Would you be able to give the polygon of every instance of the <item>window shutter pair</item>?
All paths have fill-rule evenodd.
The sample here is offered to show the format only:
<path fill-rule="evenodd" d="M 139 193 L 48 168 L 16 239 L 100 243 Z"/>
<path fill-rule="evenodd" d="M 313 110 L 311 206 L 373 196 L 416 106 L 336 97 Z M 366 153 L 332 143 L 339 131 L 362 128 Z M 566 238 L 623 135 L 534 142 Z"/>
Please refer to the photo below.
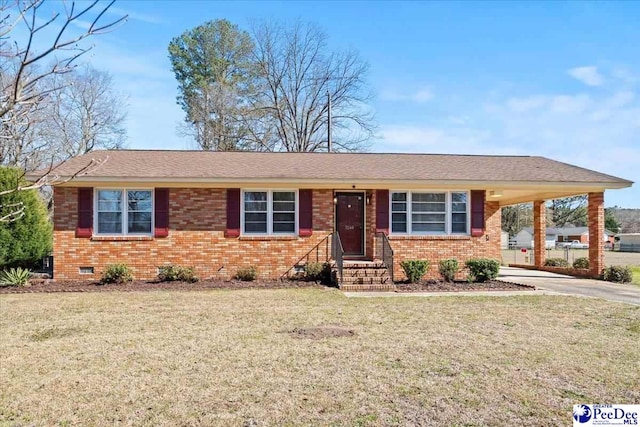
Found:
<path fill-rule="evenodd" d="M 76 229 L 76 237 L 83 238 L 90 238 L 93 233 L 93 188 L 78 188 L 78 200 L 77 204 L 78 210 L 78 221 Z M 169 232 L 169 189 L 165 188 L 155 188 L 154 237 L 167 237 Z"/>
<path fill-rule="evenodd" d="M 225 237 L 239 237 L 241 229 L 241 194 L 240 189 L 227 189 L 227 216 L 225 233 Z M 308 189 L 301 189 L 298 193 L 299 200 L 298 213 L 299 236 L 304 237 L 312 236 L 312 218 L 313 214 L 312 207 L 312 190 Z"/>
<path fill-rule="evenodd" d="M 485 190 L 471 190 L 471 235 L 475 237 L 484 235 L 485 227 L 484 214 Z M 389 190 L 377 190 L 376 195 L 376 231 L 379 232 L 389 233 Z"/>

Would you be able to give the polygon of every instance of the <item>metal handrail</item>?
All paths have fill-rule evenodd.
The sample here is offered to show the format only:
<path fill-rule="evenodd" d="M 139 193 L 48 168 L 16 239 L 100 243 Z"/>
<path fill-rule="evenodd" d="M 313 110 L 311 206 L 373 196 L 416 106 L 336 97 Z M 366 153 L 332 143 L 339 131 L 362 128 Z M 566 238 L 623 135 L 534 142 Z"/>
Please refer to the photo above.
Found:
<path fill-rule="evenodd" d="M 332 245 L 331 250 L 332 258 L 336 264 L 338 279 L 338 284 L 341 284 L 343 279 L 343 271 L 344 251 L 339 234 L 337 231 L 332 233 Z"/>
<path fill-rule="evenodd" d="M 282 279 L 288 277 L 289 273 L 302 263 L 304 261 L 305 264 L 308 263 L 314 259 L 313 256 L 315 252 L 315 262 L 328 262 L 330 259 L 329 243 L 329 239 L 332 235 L 327 235 L 316 245 L 304 255 L 292 266 L 283 274 L 279 277 Z M 321 257 L 321 251 L 324 252 L 324 257 Z"/>
<path fill-rule="evenodd" d="M 392 282 L 394 281 L 394 254 L 393 249 L 390 244 L 387 234 L 383 232 L 376 233 L 380 236 L 381 248 L 381 258 L 387 269 Z"/>

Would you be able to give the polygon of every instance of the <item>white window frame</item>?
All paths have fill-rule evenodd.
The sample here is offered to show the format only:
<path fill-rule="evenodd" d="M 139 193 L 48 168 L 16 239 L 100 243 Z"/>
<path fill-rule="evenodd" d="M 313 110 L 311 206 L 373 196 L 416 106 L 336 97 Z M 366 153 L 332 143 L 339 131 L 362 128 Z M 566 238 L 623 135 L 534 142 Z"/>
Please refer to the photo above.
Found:
<path fill-rule="evenodd" d="M 392 235 L 438 235 L 442 236 L 446 235 L 471 236 L 471 192 L 468 190 L 394 190 L 390 191 L 389 202 L 389 233 Z M 412 229 L 412 198 L 413 193 L 445 193 L 445 232 L 423 232 L 425 231 L 415 232 Z M 466 233 L 456 232 L 452 232 L 452 193 L 465 193 L 467 198 L 466 209 Z M 394 193 L 406 193 L 406 212 L 407 232 L 393 232 L 393 213 L 392 206 Z"/>
<path fill-rule="evenodd" d="M 241 235 L 248 236 L 297 236 L 299 231 L 299 197 L 297 189 L 284 188 L 282 189 L 259 189 L 247 188 L 241 190 L 241 213 L 240 217 L 241 225 Z M 245 232 L 245 192 L 267 192 L 267 229 L 266 233 L 250 232 Z M 294 232 L 273 232 L 273 192 L 290 192 L 294 193 Z"/>
<path fill-rule="evenodd" d="M 153 188 L 129 188 L 126 187 L 122 188 L 94 188 L 94 195 L 93 234 L 97 236 L 153 236 L 155 224 L 155 192 Z M 98 222 L 99 222 L 98 199 L 99 201 L 98 193 L 101 191 L 122 191 L 121 201 L 123 209 L 122 210 L 122 233 L 99 233 Z M 149 191 L 151 194 L 151 229 L 149 233 L 128 233 L 128 215 L 129 211 L 128 206 L 128 191 Z"/>

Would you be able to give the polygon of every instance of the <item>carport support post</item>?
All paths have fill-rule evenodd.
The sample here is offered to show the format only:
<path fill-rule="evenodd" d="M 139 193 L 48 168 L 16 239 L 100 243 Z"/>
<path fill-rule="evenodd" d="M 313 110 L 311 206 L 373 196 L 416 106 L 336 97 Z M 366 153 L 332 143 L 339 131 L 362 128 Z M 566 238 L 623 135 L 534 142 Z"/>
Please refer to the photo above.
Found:
<path fill-rule="evenodd" d="M 588 218 L 589 240 L 589 263 L 592 276 L 599 277 L 604 269 L 604 244 L 603 240 L 604 230 L 604 192 L 597 192 L 593 193 L 588 193 Z"/>
<path fill-rule="evenodd" d="M 546 208 L 545 201 L 534 201 L 533 205 L 534 225 L 533 235 L 534 241 L 534 256 L 535 266 L 540 267 L 544 265 L 546 256 Z"/>

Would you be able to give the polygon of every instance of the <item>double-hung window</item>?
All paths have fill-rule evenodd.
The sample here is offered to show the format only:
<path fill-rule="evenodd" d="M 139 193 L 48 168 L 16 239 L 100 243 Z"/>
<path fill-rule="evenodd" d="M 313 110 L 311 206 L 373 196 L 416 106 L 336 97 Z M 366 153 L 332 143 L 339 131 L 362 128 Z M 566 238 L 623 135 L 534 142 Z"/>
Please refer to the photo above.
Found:
<path fill-rule="evenodd" d="M 391 192 L 391 234 L 469 234 L 469 199 L 468 192 Z"/>
<path fill-rule="evenodd" d="M 96 226 L 97 234 L 116 235 L 150 235 L 152 231 L 153 203 L 152 190 L 116 189 L 96 190 Z"/>
<path fill-rule="evenodd" d="M 242 224 L 243 234 L 296 234 L 296 217 L 297 194 L 295 191 L 267 190 L 244 190 L 243 195 Z"/>

